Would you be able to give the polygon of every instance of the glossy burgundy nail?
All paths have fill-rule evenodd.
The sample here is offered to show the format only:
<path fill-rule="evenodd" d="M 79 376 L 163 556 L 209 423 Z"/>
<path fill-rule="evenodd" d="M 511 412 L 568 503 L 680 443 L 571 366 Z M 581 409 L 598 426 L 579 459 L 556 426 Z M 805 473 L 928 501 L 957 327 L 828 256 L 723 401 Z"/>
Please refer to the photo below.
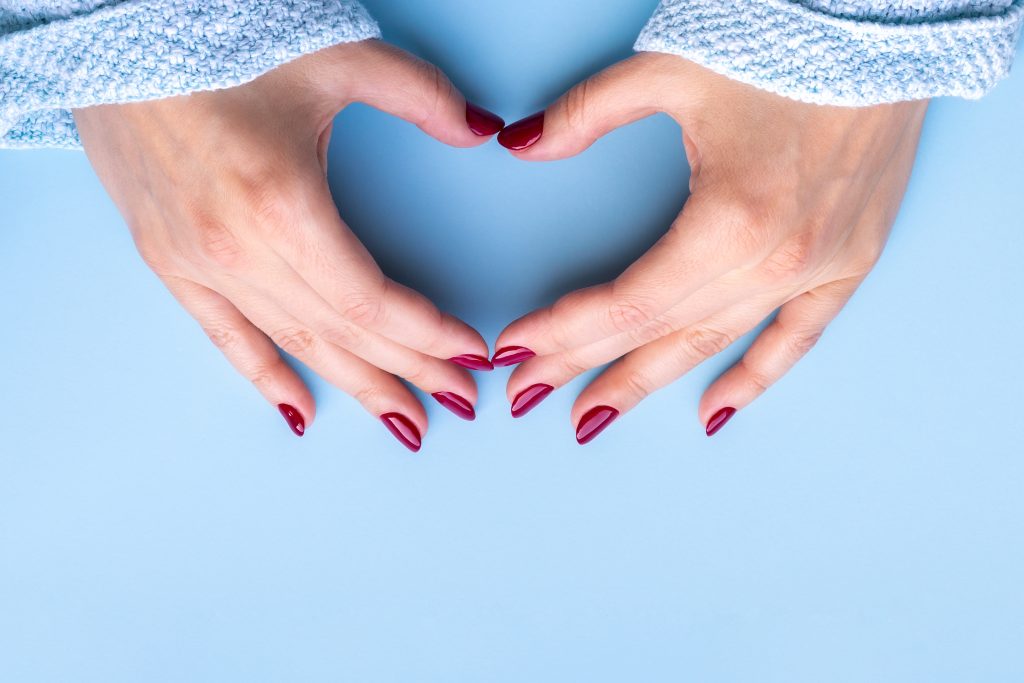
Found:
<path fill-rule="evenodd" d="M 706 433 L 708 437 L 712 436 L 720 430 L 733 416 L 738 411 L 732 407 L 725 407 L 716 412 L 710 419 L 706 426 Z"/>
<path fill-rule="evenodd" d="M 491 360 L 492 364 L 496 367 L 503 367 L 518 364 L 536 355 L 533 351 L 525 347 L 518 346 L 502 347 L 496 352 Z"/>
<path fill-rule="evenodd" d="M 473 405 L 466 399 L 452 392 L 438 392 L 431 395 L 437 402 L 460 418 L 471 421 L 475 419 L 475 411 Z"/>
<path fill-rule="evenodd" d="M 581 445 L 586 444 L 593 440 L 618 417 L 619 411 L 609 406 L 596 406 L 588 411 L 581 419 L 577 427 L 576 434 L 577 442 Z"/>
<path fill-rule="evenodd" d="M 537 142 L 541 137 L 543 133 L 545 113 L 543 111 L 506 126 L 498 135 L 498 143 L 508 149 L 516 151 L 528 148 Z"/>
<path fill-rule="evenodd" d="M 529 412 L 554 391 L 554 387 L 546 384 L 534 384 L 521 391 L 514 399 L 511 406 L 511 414 L 513 418 L 521 417 Z"/>
<path fill-rule="evenodd" d="M 295 435 L 301 437 L 304 435 L 305 425 L 304 419 L 297 409 L 290 405 L 286 404 L 279 404 L 278 408 L 281 414 L 285 419 L 288 425 Z"/>
<path fill-rule="evenodd" d="M 381 420 L 387 429 L 394 435 L 396 439 L 413 452 L 418 452 L 421 447 L 421 439 L 419 431 L 413 423 L 405 416 L 399 413 L 387 413 L 380 416 Z"/>
<path fill-rule="evenodd" d="M 495 114 L 474 104 L 467 102 L 466 107 L 466 121 L 471 131 L 475 134 L 482 137 L 491 136 L 500 131 L 504 128 L 504 120 Z"/>
<path fill-rule="evenodd" d="M 467 369 L 481 371 L 490 371 L 495 368 L 490 361 L 485 357 L 474 354 L 464 354 L 449 359 L 449 361 Z"/>

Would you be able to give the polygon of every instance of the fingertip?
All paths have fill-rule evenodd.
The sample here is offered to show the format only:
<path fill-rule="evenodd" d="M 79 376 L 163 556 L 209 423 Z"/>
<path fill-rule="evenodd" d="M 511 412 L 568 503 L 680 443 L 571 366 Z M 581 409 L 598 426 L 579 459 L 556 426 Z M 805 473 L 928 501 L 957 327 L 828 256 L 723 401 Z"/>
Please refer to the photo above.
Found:
<path fill-rule="evenodd" d="M 603 404 L 599 404 L 588 409 L 581 417 L 576 425 L 576 439 L 578 444 L 582 446 L 591 442 L 613 423 L 621 414 L 619 410 L 612 406 Z"/>
<path fill-rule="evenodd" d="M 489 138 L 502 131 L 505 126 L 505 121 L 498 115 L 471 102 L 467 101 L 465 118 L 470 131 L 475 135 L 482 138 Z"/>
<path fill-rule="evenodd" d="M 527 347 L 515 345 L 498 348 L 490 362 L 496 367 L 505 367 L 519 364 L 536 356 L 537 355 L 534 351 Z"/>
<path fill-rule="evenodd" d="M 747 406 L 752 400 L 743 389 L 743 377 L 738 365 L 729 369 L 708 388 L 701 398 L 698 408 L 698 418 L 708 437 L 715 435 L 730 421 L 739 410 Z"/>
<path fill-rule="evenodd" d="M 490 361 L 487 356 L 483 356 L 478 354 L 463 354 L 447 359 L 453 363 L 468 370 L 485 372 L 494 370 L 494 366 Z"/>
<path fill-rule="evenodd" d="M 398 412 L 387 412 L 379 416 L 380 421 L 396 440 L 413 453 L 420 452 L 422 445 L 422 440 L 425 430 L 417 425 L 405 414 Z"/>
<path fill-rule="evenodd" d="M 538 143 L 543 136 L 546 111 L 540 111 L 517 121 L 504 127 L 498 135 L 498 143 L 522 158 L 528 158 L 524 152 Z"/>
<path fill-rule="evenodd" d="M 462 419 L 469 421 L 474 421 L 476 416 L 474 403 L 475 402 L 457 393 L 448 391 L 433 392 L 430 396 L 443 407 Z"/>
<path fill-rule="evenodd" d="M 548 383 L 538 382 L 525 387 L 510 398 L 510 409 L 512 418 L 518 418 L 522 417 L 532 410 L 551 394 L 556 388 Z"/>
<path fill-rule="evenodd" d="M 730 406 L 726 406 L 719 409 L 712 415 L 708 419 L 705 424 L 705 434 L 710 437 L 714 435 L 723 428 L 726 424 L 737 412 L 736 408 Z"/>
<path fill-rule="evenodd" d="M 296 436 L 300 437 L 304 436 L 306 427 L 306 421 L 303 415 L 298 409 L 291 405 L 286 403 L 280 403 L 277 407 L 281 415 L 290 429 Z"/>
<path fill-rule="evenodd" d="M 447 312 L 442 312 L 442 321 L 441 333 L 446 340 L 445 344 L 451 351 L 447 357 L 472 356 L 485 358 L 489 357 L 490 347 L 480 332 L 461 319 Z"/>

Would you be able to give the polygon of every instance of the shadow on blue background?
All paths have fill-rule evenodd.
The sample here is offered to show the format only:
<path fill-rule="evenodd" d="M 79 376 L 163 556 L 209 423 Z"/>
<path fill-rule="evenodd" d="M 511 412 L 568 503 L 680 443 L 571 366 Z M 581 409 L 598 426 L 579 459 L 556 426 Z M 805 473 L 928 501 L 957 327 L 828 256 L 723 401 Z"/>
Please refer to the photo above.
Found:
<path fill-rule="evenodd" d="M 319 418 L 304 440 L 292 438 L 276 414 L 228 365 L 138 259 L 121 220 L 81 155 L 63 152 L 0 152 L 2 346 L 0 431 L 0 681 L 788 681 L 1015 681 L 1024 679 L 1024 512 L 1022 318 L 1024 79 L 1019 73 L 978 104 L 946 99 L 932 106 L 914 178 L 888 250 L 878 267 L 808 359 L 711 441 L 695 417 L 700 392 L 739 352 L 731 350 L 645 402 L 584 450 L 576 446 L 567 414 L 580 382 L 558 392 L 521 422 L 508 418 L 502 371 L 480 377 L 479 419 L 469 425 L 428 404 L 431 426 L 423 452 L 412 458 L 352 400 L 316 379 Z M 517 162 L 493 144 L 472 150 L 449 150 L 408 125 L 358 105 L 340 116 L 331 150 L 331 183 L 342 212 L 387 270 L 494 337 L 508 320 L 575 287 L 610 278 L 658 237 L 685 199 L 687 172 L 676 125 L 659 116 L 614 133 L 576 159 L 538 166 Z M 468 97 L 512 120 L 541 108 L 582 76 L 625 55 L 654 2 L 529 1 L 483 9 L 471 0 L 404 3 L 368 2 L 390 38 L 441 64 Z"/>

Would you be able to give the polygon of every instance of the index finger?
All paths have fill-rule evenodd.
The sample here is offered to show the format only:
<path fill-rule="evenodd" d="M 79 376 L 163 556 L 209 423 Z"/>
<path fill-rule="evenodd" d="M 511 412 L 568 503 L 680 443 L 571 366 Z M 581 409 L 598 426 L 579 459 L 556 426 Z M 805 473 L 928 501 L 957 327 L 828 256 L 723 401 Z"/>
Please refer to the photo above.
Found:
<path fill-rule="evenodd" d="M 499 336 L 495 347 L 500 350 L 519 347 L 540 355 L 566 351 L 644 327 L 706 285 L 734 269 L 757 261 L 765 248 L 750 236 L 756 233 L 747 228 L 755 218 L 739 204 L 694 194 L 687 203 L 672 227 L 653 247 L 612 282 L 571 293 L 549 307 L 535 311 L 512 323 Z"/>

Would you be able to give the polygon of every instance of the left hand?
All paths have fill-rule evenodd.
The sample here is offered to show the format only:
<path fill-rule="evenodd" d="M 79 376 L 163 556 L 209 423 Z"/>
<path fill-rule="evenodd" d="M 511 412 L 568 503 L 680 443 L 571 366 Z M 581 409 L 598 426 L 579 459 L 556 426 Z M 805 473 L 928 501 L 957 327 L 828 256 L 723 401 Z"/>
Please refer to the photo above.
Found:
<path fill-rule="evenodd" d="M 757 326 L 778 308 L 778 316 L 757 338 L 741 360 L 711 385 L 700 402 L 699 416 L 709 436 L 786 373 L 809 350 L 876 263 L 894 221 L 910 175 L 927 104 L 926 100 L 855 109 L 803 104 L 731 80 L 679 57 L 643 52 L 579 84 L 540 116 L 509 127 L 498 137 L 518 158 L 529 161 L 555 160 L 578 154 L 611 130 L 660 111 L 671 115 L 682 127 L 685 152 L 691 167 L 690 197 L 675 223 L 651 250 L 611 283 L 577 291 L 512 323 L 500 335 L 495 346 L 514 361 L 529 356 L 509 378 L 507 392 L 515 417 L 523 414 L 547 395 L 588 369 L 619 359 L 580 394 L 571 412 L 579 443 L 587 443 L 619 416 Z M 522 347 L 518 354 L 500 349 Z"/>

